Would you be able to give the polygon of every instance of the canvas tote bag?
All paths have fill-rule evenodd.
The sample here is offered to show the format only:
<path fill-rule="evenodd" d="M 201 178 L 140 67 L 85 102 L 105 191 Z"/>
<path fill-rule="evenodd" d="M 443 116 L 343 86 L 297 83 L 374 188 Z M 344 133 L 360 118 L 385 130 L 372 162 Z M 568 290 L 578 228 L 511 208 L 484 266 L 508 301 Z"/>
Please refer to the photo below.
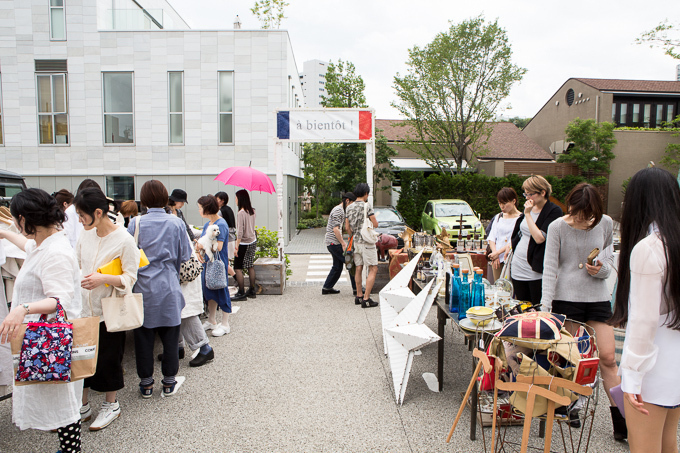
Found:
<path fill-rule="evenodd" d="M 379 234 L 375 231 L 372 223 L 367 215 L 368 202 L 364 202 L 364 218 L 363 225 L 361 229 L 361 236 L 364 241 L 370 244 L 375 244 L 378 240 Z"/>
<path fill-rule="evenodd" d="M 126 286 L 124 295 L 120 297 L 117 290 L 114 289 L 112 296 L 101 300 L 103 316 L 106 325 L 107 331 L 111 332 L 126 331 L 135 329 L 142 326 L 144 321 L 143 294 L 139 293 L 132 293 L 131 289 Z M 136 217 L 136 225 L 134 237 L 136 246 L 138 246 L 138 238 L 140 227 L 140 216 Z"/>
<path fill-rule="evenodd" d="M 70 382 L 93 376 L 95 374 L 98 355 L 99 326 L 100 322 L 99 317 L 85 317 L 67 321 L 72 324 L 73 338 L 71 350 L 71 369 Z M 20 354 L 27 324 L 22 324 L 16 337 L 11 342 L 11 347 L 15 376 L 18 368 Z M 50 382 L 31 381 L 27 382 L 15 381 L 14 386 L 28 385 L 40 383 L 45 384 Z"/>

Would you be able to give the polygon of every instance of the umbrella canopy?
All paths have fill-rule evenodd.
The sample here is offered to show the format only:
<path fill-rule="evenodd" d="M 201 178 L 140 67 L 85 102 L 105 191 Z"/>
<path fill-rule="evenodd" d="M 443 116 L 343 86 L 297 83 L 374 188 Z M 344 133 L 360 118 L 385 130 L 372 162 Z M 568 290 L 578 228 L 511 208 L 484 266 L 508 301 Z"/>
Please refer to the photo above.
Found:
<path fill-rule="evenodd" d="M 243 188 L 250 191 L 257 191 L 271 193 L 275 193 L 275 188 L 270 178 L 264 173 L 251 167 L 234 166 L 236 167 L 230 167 L 221 172 L 215 179 L 228 185 L 232 185 Z"/>

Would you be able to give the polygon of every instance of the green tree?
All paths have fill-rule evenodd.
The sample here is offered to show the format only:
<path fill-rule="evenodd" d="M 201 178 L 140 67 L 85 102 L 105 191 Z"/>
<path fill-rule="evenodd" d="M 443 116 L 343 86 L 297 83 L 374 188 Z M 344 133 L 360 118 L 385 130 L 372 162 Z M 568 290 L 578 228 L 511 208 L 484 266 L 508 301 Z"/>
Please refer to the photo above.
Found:
<path fill-rule="evenodd" d="M 511 118 L 507 120 L 501 120 L 501 122 L 510 122 L 514 124 L 517 128 L 522 129 L 533 119 L 531 118 L 511 117 L 513 118 Z"/>
<path fill-rule="evenodd" d="M 400 102 L 391 104 L 407 119 L 406 124 L 414 129 L 415 138 L 406 140 L 406 146 L 421 156 L 431 166 L 443 172 L 453 174 L 455 169 L 448 159 L 453 159 L 457 168 L 461 168 L 464 160 L 471 161 L 474 156 L 484 154 L 491 129 L 489 124 L 502 100 L 507 97 L 513 84 L 521 80 L 527 70 L 512 63 L 512 50 L 505 30 L 500 27 L 497 20 L 487 24 L 482 15 L 456 24 L 451 24 L 449 30 L 438 34 L 431 43 L 422 48 L 415 46 L 409 50 L 408 73 L 402 78 L 398 73 L 394 78 L 394 87 Z"/>
<path fill-rule="evenodd" d="M 331 174 L 332 169 L 327 162 L 329 150 L 333 145 L 322 144 L 318 143 L 308 143 L 303 145 L 303 152 L 304 174 L 303 185 L 313 193 L 316 207 L 316 219 L 320 217 L 320 210 L 321 201 L 329 197 L 331 192 L 334 180 Z"/>
<path fill-rule="evenodd" d="M 655 27 L 655 28 L 644 33 L 635 41 L 639 44 L 648 43 L 650 48 L 657 47 L 662 47 L 665 51 L 666 54 L 676 59 L 680 59 L 680 52 L 676 51 L 676 47 L 680 47 L 680 24 L 674 24 L 670 23 L 666 20 Z"/>
<path fill-rule="evenodd" d="M 344 62 L 340 59 L 336 64 L 331 61 L 328 65 L 325 77 L 326 81 L 325 85 L 328 95 L 324 97 L 321 103 L 323 107 L 332 108 L 367 108 L 364 91 L 366 87 L 362 77 L 356 73 L 356 69 L 353 63 L 349 62 Z"/>
<path fill-rule="evenodd" d="M 569 123 L 565 131 L 567 141 L 573 142 L 573 147 L 567 152 L 558 156 L 558 162 L 571 162 L 576 164 L 584 176 L 590 180 L 598 173 L 610 173 L 609 162 L 616 157 L 612 151 L 617 142 L 614 136 L 615 123 L 608 122 L 596 123 L 594 119 L 584 119 L 576 118 Z"/>
<path fill-rule="evenodd" d="M 263 29 L 268 29 L 279 28 L 283 19 L 285 19 L 284 12 L 284 8 L 290 5 L 284 0 L 256 0 L 253 7 L 250 9 L 260 22 Z"/>
<path fill-rule="evenodd" d="M 675 173 L 677 173 L 680 168 L 680 144 L 676 143 L 668 143 L 666 148 L 664 157 L 661 159 L 660 163 L 669 170 Z M 680 115 L 678 115 L 673 122 L 669 123 L 664 123 L 663 127 L 674 127 L 674 123 L 680 123 Z M 676 133 L 671 135 L 674 137 L 679 137 L 680 133 Z"/>

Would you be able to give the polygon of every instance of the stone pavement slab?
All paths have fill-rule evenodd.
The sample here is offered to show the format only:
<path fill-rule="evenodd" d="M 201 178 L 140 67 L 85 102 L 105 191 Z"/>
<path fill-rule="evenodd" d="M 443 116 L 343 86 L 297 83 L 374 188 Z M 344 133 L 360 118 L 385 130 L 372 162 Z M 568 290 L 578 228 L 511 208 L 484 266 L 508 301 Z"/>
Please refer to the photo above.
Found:
<path fill-rule="evenodd" d="M 325 227 L 321 228 L 307 229 L 298 230 L 288 244 L 284 249 L 284 252 L 288 254 L 328 254 L 329 252 L 324 243 L 324 239 L 326 231 Z"/>
<path fill-rule="evenodd" d="M 160 364 L 156 363 L 156 384 L 153 397 L 147 401 L 139 397 L 132 337 L 129 333 L 125 359 L 126 386 L 118 395 L 122 410 L 121 418 L 102 431 L 89 432 L 84 424 L 83 444 L 85 452 L 483 452 L 481 429 L 476 442 L 469 441 L 469 411 L 465 412 L 450 444 L 445 439 L 460 403 L 471 374 L 470 357 L 461 335 L 447 324 L 444 390 L 440 393 L 431 392 L 422 378 L 423 373 L 436 371 L 436 344 L 424 348 L 422 355 L 415 357 L 403 406 L 395 404 L 389 365 L 384 355 L 379 309 L 363 309 L 353 304 L 350 287 L 342 287 L 339 295 L 321 296 L 318 287 L 289 287 L 283 296 L 261 296 L 238 303 L 240 311 L 231 317 L 232 333 L 219 338 L 209 337 L 217 355 L 215 361 L 201 368 L 188 368 L 189 357 L 180 362 L 180 373 L 188 378 L 177 395 L 171 398 L 160 398 Z M 53 452 L 58 449 L 57 434 L 29 430 L 21 432 L 11 422 L 11 399 L 0 403 L 0 452 Z M 628 447 L 613 441 L 607 406 L 601 392 L 590 452 L 626 452 Z M 436 332 L 436 311 L 433 307 L 425 323 Z M 92 393 L 91 402 L 96 409 L 103 400 L 103 394 Z M 555 430 L 553 450 L 557 450 L 559 432 Z M 521 437 L 521 427 L 514 427 L 511 432 Z"/>

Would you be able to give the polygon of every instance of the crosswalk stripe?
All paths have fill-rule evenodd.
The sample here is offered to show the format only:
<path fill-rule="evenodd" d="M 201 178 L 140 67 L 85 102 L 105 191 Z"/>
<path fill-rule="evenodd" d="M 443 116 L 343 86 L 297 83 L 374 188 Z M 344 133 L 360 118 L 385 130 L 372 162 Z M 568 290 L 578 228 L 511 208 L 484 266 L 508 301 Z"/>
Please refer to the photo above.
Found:
<path fill-rule="evenodd" d="M 323 269 L 330 270 L 331 266 L 332 265 L 310 265 L 309 264 L 308 269 Z"/>
<path fill-rule="evenodd" d="M 332 260 L 332 256 L 330 255 L 316 255 L 314 256 L 310 256 L 310 261 L 319 260 Z"/>
<path fill-rule="evenodd" d="M 307 277 L 306 282 L 324 282 L 327 280 L 324 278 L 308 278 Z M 345 282 L 348 281 L 344 278 L 341 278 L 337 281 L 341 282 Z"/>
<path fill-rule="evenodd" d="M 307 275 L 326 275 L 329 273 L 325 271 L 309 271 L 308 270 Z"/>

